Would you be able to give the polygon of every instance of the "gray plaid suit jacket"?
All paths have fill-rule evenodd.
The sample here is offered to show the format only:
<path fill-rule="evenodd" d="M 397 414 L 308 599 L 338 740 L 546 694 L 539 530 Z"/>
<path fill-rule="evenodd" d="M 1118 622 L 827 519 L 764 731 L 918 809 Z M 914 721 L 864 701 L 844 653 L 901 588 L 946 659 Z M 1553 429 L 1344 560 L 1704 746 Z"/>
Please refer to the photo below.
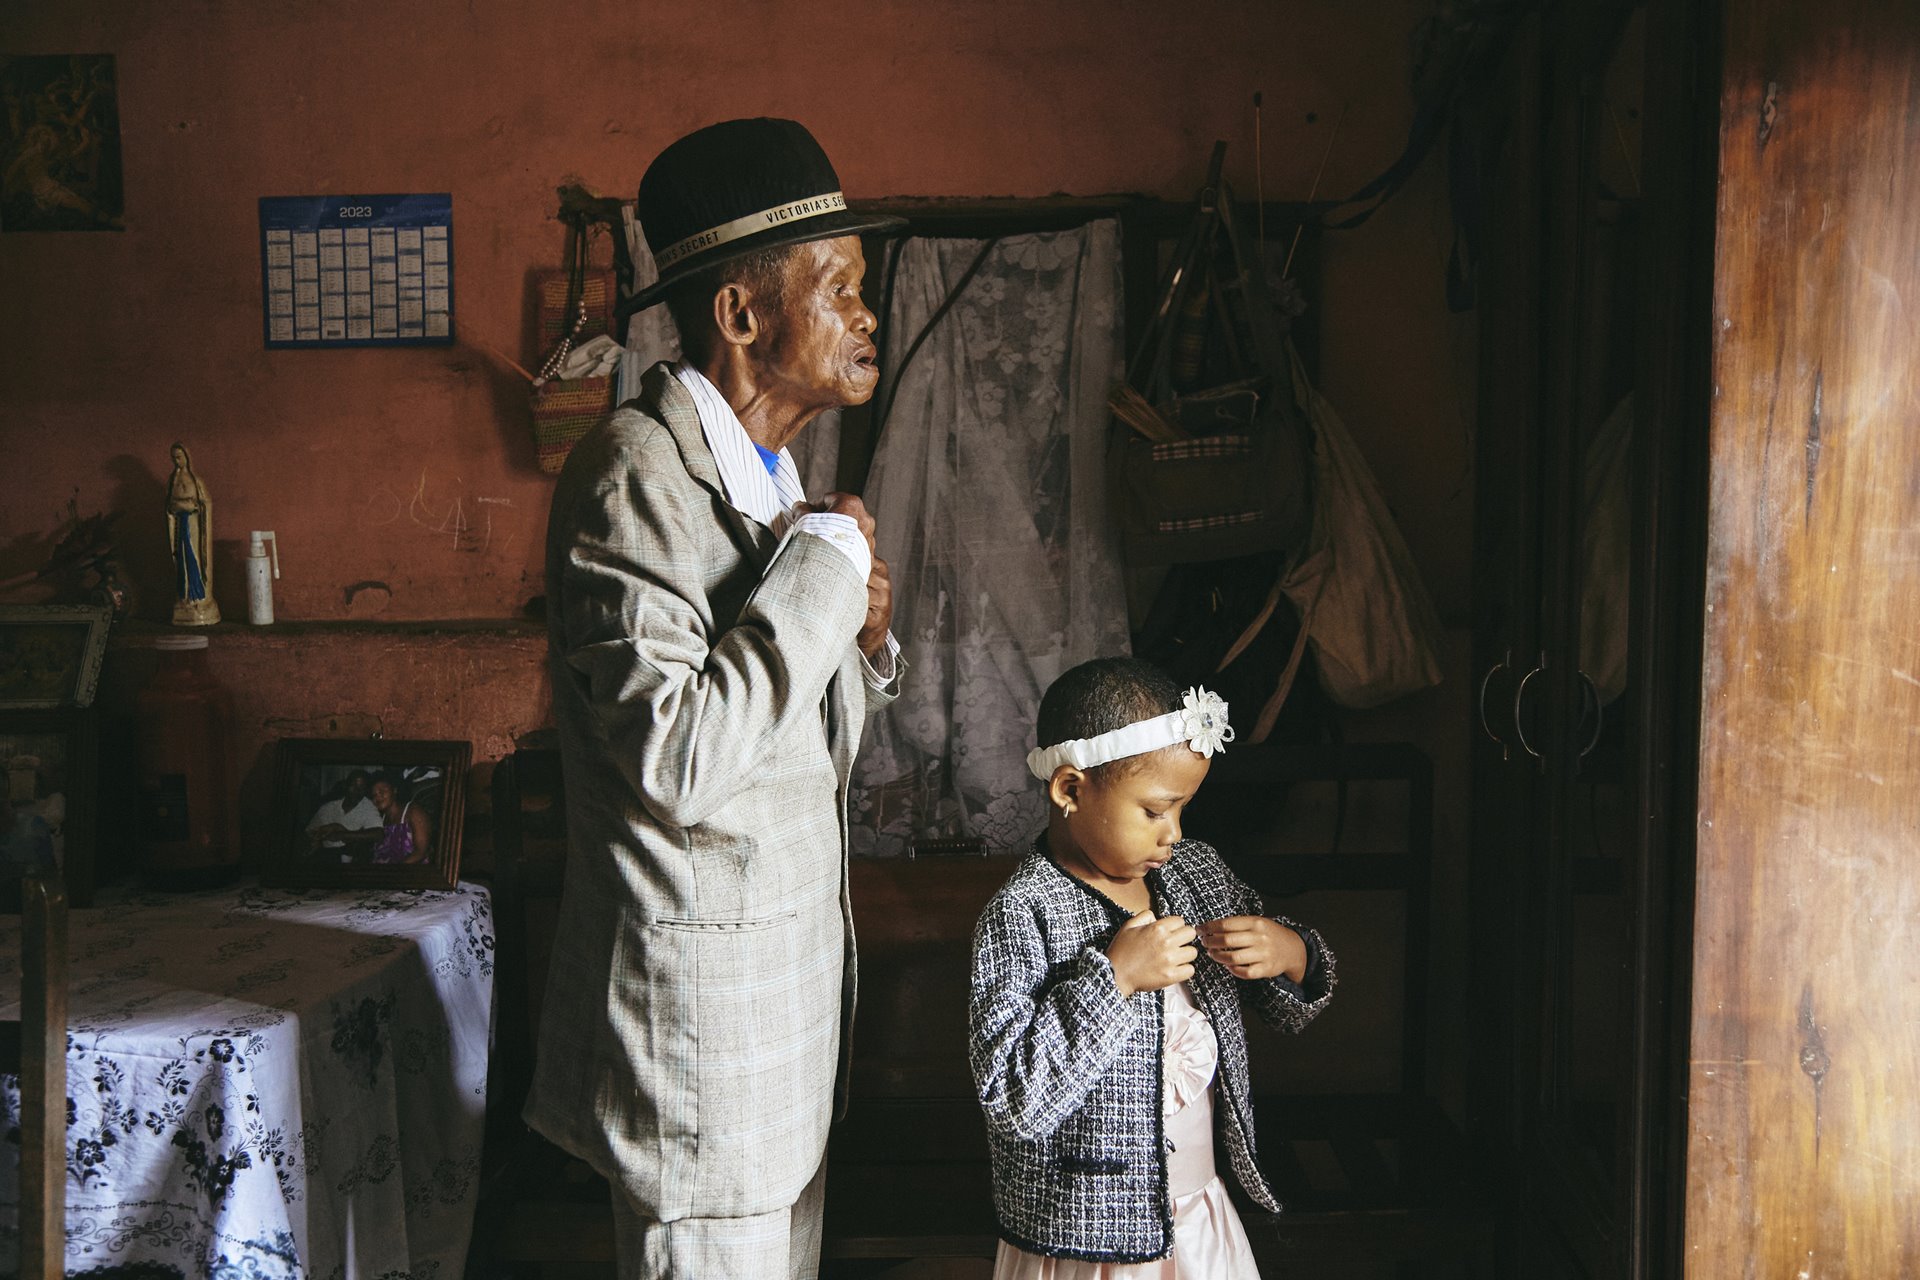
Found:
<path fill-rule="evenodd" d="M 525 1119 L 543 1134 L 587 1161 L 657 1220 L 765 1213 L 793 1203 L 822 1160 L 854 1000 L 854 953 L 846 874 L 846 787 L 865 713 L 890 697 L 867 688 L 854 639 L 866 613 L 866 586 L 842 552 L 820 538 L 799 535 L 785 543 L 729 504 L 690 397 L 662 364 L 644 377 L 641 395 L 588 433 L 572 451 L 553 496 L 546 557 L 551 667 L 567 794 L 568 864 Z"/>

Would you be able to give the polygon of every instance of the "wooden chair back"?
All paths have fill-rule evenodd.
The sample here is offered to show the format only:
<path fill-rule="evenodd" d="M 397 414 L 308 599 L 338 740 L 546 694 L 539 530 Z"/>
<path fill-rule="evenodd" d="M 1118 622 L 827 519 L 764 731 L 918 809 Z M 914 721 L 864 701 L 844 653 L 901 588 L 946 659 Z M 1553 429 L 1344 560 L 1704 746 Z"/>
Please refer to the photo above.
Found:
<path fill-rule="evenodd" d="M 58 868 L 33 868 L 21 876 L 21 1004 L 19 1020 L 0 1023 L 0 1070 L 18 1075 L 21 1095 L 20 1238 L 19 1275 L 25 1280 L 56 1280 L 64 1273 L 66 1152 L 66 1040 L 68 996 L 67 898 Z"/>
<path fill-rule="evenodd" d="M 516 1120 L 531 1080 L 533 1050 L 564 873 L 566 846 L 564 778 L 557 748 L 526 748 L 497 763 L 491 783 L 494 821 L 496 936 L 499 953 L 496 972 L 497 1033 L 489 1095 L 492 1109 L 510 1108 Z"/>
<path fill-rule="evenodd" d="M 469 1278 L 537 1275 L 549 1267 L 605 1266 L 614 1260 L 609 1186 L 583 1162 L 557 1149 L 526 1126 L 520 1115 L 532 1077 L 536 1039 L 564 877 L 566 842 L 564 777 L 558 749 L 534 747 L 520 749 L 497 764 L 491 782 L 496 862 L 494 892 L 497 951 L 495 1048 L 490 1069 L 487 1142 Z"/>

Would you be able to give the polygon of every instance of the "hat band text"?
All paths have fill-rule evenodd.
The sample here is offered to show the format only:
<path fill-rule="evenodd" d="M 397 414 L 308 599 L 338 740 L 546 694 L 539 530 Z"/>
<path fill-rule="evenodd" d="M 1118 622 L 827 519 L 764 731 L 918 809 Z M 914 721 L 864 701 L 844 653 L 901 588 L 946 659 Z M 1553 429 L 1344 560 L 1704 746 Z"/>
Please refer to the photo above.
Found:
<path fill-rule="evenodd" d="M 737 218 L 676 242 L 654 255 L 657 268 L 662 272 L 690 255 L 785 224 L 845 210 L 847 206 L 843 192 L 835 191 L 798 200 Z"/>

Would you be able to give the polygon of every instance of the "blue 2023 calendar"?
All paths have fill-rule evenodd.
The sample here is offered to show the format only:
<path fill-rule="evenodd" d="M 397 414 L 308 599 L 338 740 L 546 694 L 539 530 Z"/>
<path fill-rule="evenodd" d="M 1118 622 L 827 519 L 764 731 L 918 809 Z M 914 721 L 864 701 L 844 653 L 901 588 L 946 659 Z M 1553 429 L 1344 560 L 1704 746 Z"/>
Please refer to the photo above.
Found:
<path fill-rule="evenodd" d="M 260 214 L 265 343 L 268 348 L 447 345 L 453 342 L 453 256 L 450 193 L 260 198 Z"/>

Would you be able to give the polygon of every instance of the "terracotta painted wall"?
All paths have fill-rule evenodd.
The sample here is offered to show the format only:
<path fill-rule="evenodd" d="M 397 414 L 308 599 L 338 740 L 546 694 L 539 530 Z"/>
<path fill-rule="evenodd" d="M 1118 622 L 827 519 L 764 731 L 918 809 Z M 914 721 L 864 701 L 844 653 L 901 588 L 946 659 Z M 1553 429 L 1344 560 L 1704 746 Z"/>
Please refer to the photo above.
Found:
<path fill-rule="evenodd" d="M 230 617 L 244 606 L 235 563 L 248 528 L 275 528 L 283 542 L 282 618 L 512 616 L 539 589 L 539 552 L 550 482 L 534 468 L 521 388 L 475 341 L 522 355 L 528 268 L 558 263 L 553 189 L 569 179 L 625 195 L 659 147 L 688 129 L 733 113 L 792 114 L 817 131 L 854 195 L 1191 194 L 1212 138 L 1229 139 L 1237 184 L 1252 191 L 1251 93 L 1265 92 L 1265 189 L 1273 199 L 1305 196 L 1334 121 L 1346 110 L 1322 194 L 1354 189 L 1399 150 L 1411 107 L 1406 85 L 1409 33 L 1427 5 L 1239 2 L 1025 4 L 922 0 L 839 11 L 813 4 L 405 3 L 75 3 L 9 10 L 0 47 L 24 53 L 109 52 L 117 56 L 127 197 L 125 233 L 0 235 L 3 452 L 27 477 L 0 506 L 0 572 L 26 566 L 66 504 L 123 510 L 132 568 L 156 617 L 167 593 L 160 502 L 170 440 L 189 441 L 215 502 L 216 592 Z M 1465 375 L 1439 295 L 1446 227 L 1433 168 L 1370 226 L 1327 246 L 1325 388 L 1371 451 L 1447 613 L 1466 602 Z M 450 190 L 454 198 L 458 346 L 410 350 L 264 351 L 261 339 L 257 196 Z"/>

